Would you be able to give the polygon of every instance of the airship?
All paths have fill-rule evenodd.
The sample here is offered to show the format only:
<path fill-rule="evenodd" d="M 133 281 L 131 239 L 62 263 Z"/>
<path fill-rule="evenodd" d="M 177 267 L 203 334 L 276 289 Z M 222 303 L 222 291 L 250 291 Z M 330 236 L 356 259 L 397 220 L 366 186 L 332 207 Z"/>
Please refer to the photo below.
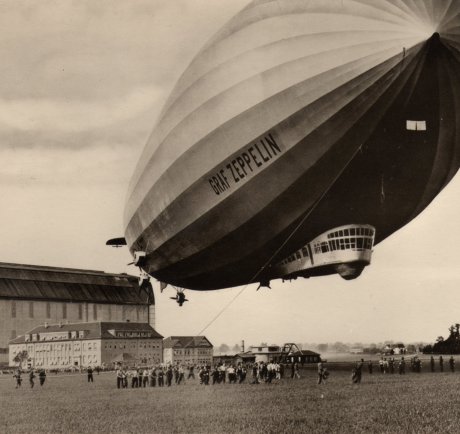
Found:
<path fill-rule="evenodd" d="M 145 273 L 169 285 L 196 290 L 212 290 L 254 283 L 269 285 L 270 280 L 338 274 L 346 279 L 355 279 L 370 262 L 373 248 L 420 214 L 449 182 L 459 169 L 460 115 L 460 2 L 449 0 L 254 0 L 225 24 L 196 55 L 171 92 L 136 167 L 129 186 L 124 215 L 125 239 L 135 262 Z"/>

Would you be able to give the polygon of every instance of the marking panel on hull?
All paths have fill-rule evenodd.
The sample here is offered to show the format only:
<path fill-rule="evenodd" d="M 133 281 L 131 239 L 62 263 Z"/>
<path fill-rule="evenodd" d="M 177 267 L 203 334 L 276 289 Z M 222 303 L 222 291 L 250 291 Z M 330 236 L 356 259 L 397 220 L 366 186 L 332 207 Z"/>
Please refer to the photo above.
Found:
<path fill-rule="evenodd" d="M 271 132 L 257 139 L 256 139 L 252 145 L 234 154 L 211 176 L 207 178 L 208 183 L 216 195 L 220 195 L 226 192 L 240 182 L 249 179 L 258 172 L 260 168 L 275 159 L 281 154 L 283 150 L 279 140 L 276 136 L 275 132 Z"/>

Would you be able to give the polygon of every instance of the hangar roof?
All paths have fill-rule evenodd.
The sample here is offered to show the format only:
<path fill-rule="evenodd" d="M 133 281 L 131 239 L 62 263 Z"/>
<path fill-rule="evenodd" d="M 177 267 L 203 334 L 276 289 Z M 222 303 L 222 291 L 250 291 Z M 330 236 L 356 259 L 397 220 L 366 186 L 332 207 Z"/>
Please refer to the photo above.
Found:
<path fill-rule="evenodd" d="M 18 264 L 0 263 L 0 298 L 46 301 L 60 301 L 117 304 L 148 304 L 146 291 L 139 291 L 138 278 L 127 274 L 113 274 L 100 271 Z"/>

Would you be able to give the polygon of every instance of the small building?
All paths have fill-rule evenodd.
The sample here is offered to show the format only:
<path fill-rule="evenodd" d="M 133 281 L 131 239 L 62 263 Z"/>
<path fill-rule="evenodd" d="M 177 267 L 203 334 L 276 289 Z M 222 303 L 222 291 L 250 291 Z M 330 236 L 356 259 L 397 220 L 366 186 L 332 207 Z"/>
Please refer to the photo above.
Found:
<path fill-rule="evenodd" d="M 278 359 L 281 353 L 281 347 L 276 345 L 270 345 L 266 346 L 250 346 L 250 353 L 255 356 L 255 362 L 262 362 L 267 363 L 272 360 Z"/>
<path fill-rule="evenodd" d="M 388 344 L 383 348 L 382 352 L 386 355 L 402 355 L 407 353 L 407 351 L 403 343 L 399 343 L 395 345 L 393 344 Z"/>
<path fill-rule="evenodd" d="M 215 365 L 225 364 L 226 365 L 235 364 L 237 359 L 238 354 L 231 355 L 227 354 L 225 355 L 221 355 L 213 356 L 212 360 L 212 364 Z"/>
<path fill-rule="evenodd" d="M 308 350 L 299 350 L 299 351 L 288 354 L 284 361 L 289 363 L 293 363 L 297 362 L 302 364 L 317 363 L 321 361 L 321 357 L 318 353 Z"/>
<path fill-rule="evenodd" d="M 213 346 L 209 340 L 204 336 L 171 336 L 163 340 L 163 363 L 168 364 L 203 365 L 212 365 L 213 361 Z"/>
<path fill-rule="evenodd" d="M 254 357 L 255 362 L 262 362 L 267 363 L 271 361 L 286 363 L 295 363 L 295 362 L 303 364 L 314 363 L 318 363 L 321 359 L 320 354 L 309 350 L 301 350 L 295 343 L 286 343 L 281 347 L 276 345 L 260 346 L 251 346 L 249 352 L 244 354 L 246 360 L 251 353 Z"/>
<path fill-rule="evenodd" d="M 44 324 L 9 342 L 9 365 L 14 366 L 20 363 L 17 356 L 26 355 L 28 365 L 35 368 L 52 369 L 62 369 L 74 367 L 102 366 L 111 367 L 118 363 L 128 363 L 132 365 L 153 365 L 162 363 L 163 347 L 163 337 L 148 324 L 144 323 L 118 322 L 96 322 L 92 323 L 57 324 L 53 325 Z"/>
<path fill-rule="evenodd" d="M 53 323 L 79 323 L 103 321 L 116 322 L 129 322 L 148 323 L 155 328 L 155 304 L 152 291 L 140 290 L 138 277 L 125 274 L 114 274 L 101 271 L 6 263 L 0 263 L 0 362 L 6 363 L 8 359 L 8 342 L 13 339 L 46 322 Z"/>

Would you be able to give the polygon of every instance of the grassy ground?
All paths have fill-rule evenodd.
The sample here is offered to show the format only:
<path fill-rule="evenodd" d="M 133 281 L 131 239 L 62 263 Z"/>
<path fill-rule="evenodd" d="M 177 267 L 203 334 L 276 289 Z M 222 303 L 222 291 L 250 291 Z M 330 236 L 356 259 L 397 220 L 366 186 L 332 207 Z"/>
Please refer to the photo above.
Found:
<path fill-rule="evenodd" d="M 192 380 L 185 385 L 168 388 L 156 388 L 116 390 L 114 374 L 95 375 L 95 383 L 88 384 L 84 375 L 49 376 L 43 388 L 36 384 L 33 390 L 25 380 L 22 389 L 15 390 L 13 378 L 0 378 L 0 432 L 5 433 L 233 433 L 287 433 L 322 432 L 326 433 L 383 432 L 393 433 L 460 432 L 460 374 L 447 372 L 398 375 L 364 374 L 361 385 L 351 385 L 349 372 L 333 371 L 327 385 L 316 385 L 316 372 L 308 369 L 300 380 L 287 379 L 277 383 L 254 385 L 249 384 L 202 386 Z"/>

